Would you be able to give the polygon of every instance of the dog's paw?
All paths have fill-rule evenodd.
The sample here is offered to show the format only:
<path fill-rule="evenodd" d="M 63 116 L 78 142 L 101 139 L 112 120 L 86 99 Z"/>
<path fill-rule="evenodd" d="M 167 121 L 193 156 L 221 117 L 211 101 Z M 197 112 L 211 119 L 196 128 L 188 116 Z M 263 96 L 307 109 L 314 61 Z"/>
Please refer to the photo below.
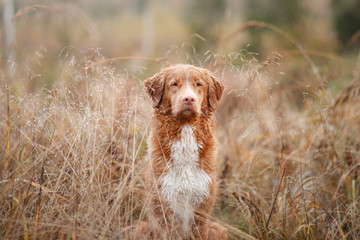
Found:
<path fill-rule="evenodd" d="M 225 228 L 221 225 L 215 222 L 210 222 L 209 225 L 208 240 L 226 240 L 227 238 L 227 232 Z"/>

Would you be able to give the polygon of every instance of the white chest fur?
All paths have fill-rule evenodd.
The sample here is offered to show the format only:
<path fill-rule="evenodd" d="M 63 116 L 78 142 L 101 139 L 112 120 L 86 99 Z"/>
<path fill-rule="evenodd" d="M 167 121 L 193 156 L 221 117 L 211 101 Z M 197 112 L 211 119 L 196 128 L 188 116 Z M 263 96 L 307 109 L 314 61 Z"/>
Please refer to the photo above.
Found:
<path fill-rule="evenodd" d="M 178 220 L 180 220 L 182 224 L 182 228 L 185 235 L 189 233 L 190 226 L 194 219 L 194 210 L 203 200 L 205 198 L 209 196 L 209 184 L 211 180 L 210 176 L 203 170 L 199 168 L 199 148 L 202 148 L 196 141 L 192 127 L 189 125 L 185 125 L 182 129 L 181 134 L 181 138 L 173 143 L 171 149 L 171 154 L 172 162 L 168 166 L 168 173 L 161 178 L 161 195 L 169 201 L 170 206 Z"/>

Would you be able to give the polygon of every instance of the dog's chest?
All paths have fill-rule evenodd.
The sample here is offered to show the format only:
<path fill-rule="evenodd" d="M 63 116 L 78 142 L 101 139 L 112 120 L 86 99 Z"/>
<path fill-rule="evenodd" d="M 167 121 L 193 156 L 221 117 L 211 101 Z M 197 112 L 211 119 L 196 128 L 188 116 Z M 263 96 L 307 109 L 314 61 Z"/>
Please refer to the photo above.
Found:
<path fill-rule="evenodd" d="M 203 199 L 209 197 L 209 184 L 211 180 L 210 176 L 202 169 L 199 168 L 199 149 L 202 147 L 196 141 L 192 127 L 186 124 L 182 129 L 181 134 L 181 138 L 173 143 L 171 147 L 171 155 L 172 161 L 168 166 L 168 171 L 166 175 L 161 178 L 161 195 L 169 201 L 170 207 L 178 218 L 181 220 L 184 233 L 187 234 L 190 226 L 193 221 L 194 213 L 194 209 L 202 203 Z"/>

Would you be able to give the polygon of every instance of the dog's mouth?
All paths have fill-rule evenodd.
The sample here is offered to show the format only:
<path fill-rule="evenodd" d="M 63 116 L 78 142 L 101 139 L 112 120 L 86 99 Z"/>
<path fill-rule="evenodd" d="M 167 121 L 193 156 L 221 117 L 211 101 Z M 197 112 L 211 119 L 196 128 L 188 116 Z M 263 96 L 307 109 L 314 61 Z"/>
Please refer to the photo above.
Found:
<path fill-rule="evenodd" d="M 184 106 L 181 110 L 177 112 L 176 116 L 181 119 L 190 119 L 196 117 L 198 113 L 197 112 L 193 107 L 189 106 Z"/>
<path fill-rule="evenodd" d="M 186 109 L 182 111 L 181 114 L 187 116 L 193 115 L 197 113 L 193 110 L 191 109 Z"/>

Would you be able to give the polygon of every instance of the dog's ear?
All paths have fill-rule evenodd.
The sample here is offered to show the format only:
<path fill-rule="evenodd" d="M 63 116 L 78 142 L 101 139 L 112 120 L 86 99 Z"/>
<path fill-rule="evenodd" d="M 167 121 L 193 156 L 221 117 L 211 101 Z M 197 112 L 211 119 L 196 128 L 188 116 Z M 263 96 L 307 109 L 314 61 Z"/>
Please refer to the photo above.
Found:
<path fill-rule="evenodd" d="M 208 97 L 208 104 L 210 111 L 215 111 L 218 105 L 218 103 L 222 96 L 224 89 L 225 88 L 223 83 L 220 82 L 217 78 L 210 74 L 206 74 L 208 75 L 208 79 L 209 85 L 207 99 Z"/>
<path fill-rule="evenodd" d="M 153 77 L 149 78 L 144 81 L 144 85 L 148 94 L 151 98 L 153 102 L 153 106 L 154 108 L 158 108 L 160 105 L 163 97 L 164 91 L 164 86 L 165 76 L 164 72 L 162 72 L 155 74 Z"/>

